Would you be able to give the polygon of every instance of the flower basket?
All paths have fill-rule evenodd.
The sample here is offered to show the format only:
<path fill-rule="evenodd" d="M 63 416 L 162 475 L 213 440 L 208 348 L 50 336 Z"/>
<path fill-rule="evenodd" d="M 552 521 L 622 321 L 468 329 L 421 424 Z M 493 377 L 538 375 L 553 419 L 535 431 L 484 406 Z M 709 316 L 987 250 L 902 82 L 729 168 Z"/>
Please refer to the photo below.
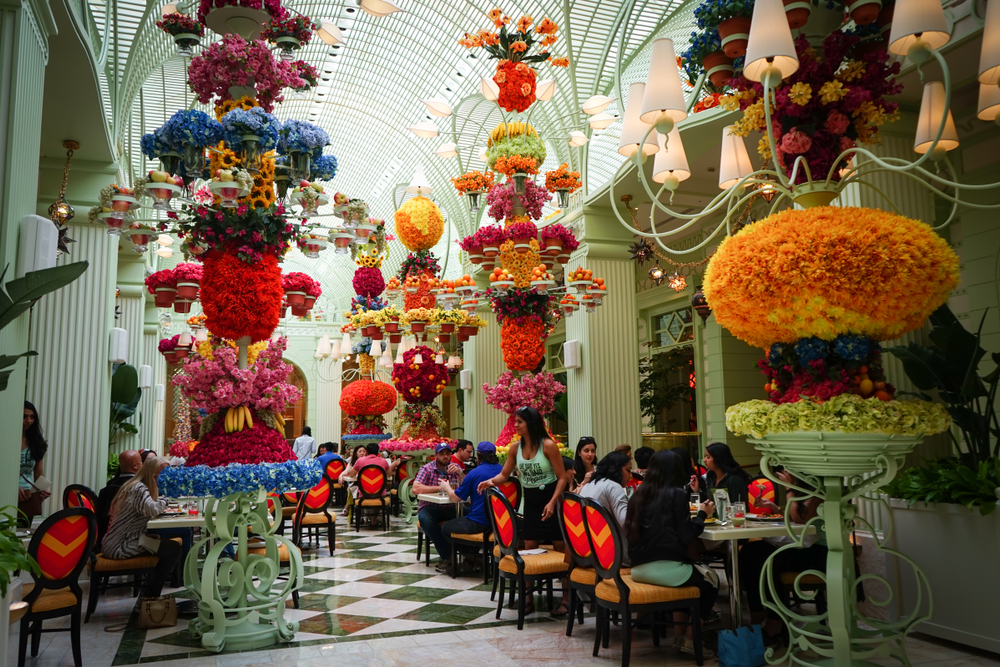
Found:
<path fill-rule="evenodd" d="M 467 336 L 475 336 L 478 332 L 478 327 L 474 326 L 466 326 L 464 325 L 459 327 L 459 334 Z"/>
<path fill-rule="evenodd" d="M 787 21 L 790 29 L 798 29 L 805 25 L 811 13 L 811 2 L 800 0 L 783 0 Z"/>
<path fill-rule="evenodd" d="M 878 470 L 880 458 L 901 459 L 923 441 L 923 436 L 911 436 L 877 433 L 861 433 L 798 431 L 789 433 L 772 434 L 760 439 L 747 438 L 764 455 L 773 457 L 773 462 L 785 466 L 794 472 L 803 472 L 815 475 L 837 477 L 858 476 Z"/>
<path fill-rule="evenodd" d="M 174 354 L 177 360 L 183 360 L 189 356 L 189 349 L 179 347 L 174 350 Z"/>
<path fill-rule="evenodd" d="M 185 314 L 190 312 L 193 301 L 188 299 L 177 298 L 173 304 L 174 312 L 181 314 Z"/>
<path fill-rule="evenodd" d="M 557 256 L 557 260 L 560 264 L 564 265 L 568 263 L 570 259 L 570 253 L 562 253 Z"/>
<path fill-rule="evenodd" d="M 469 340 L 469 336 L 465 334 L 459 333 L 457 335 L 457 341 L 460 342 L 466 342 Z"/>
<path fill-rule="evenodd" d="M 484 257 L 480 266 L 481 270 L 488 273 L 492 272 L 495 267 L 495 257 Z"/>
<path fill-rule="evenodd" d="M 379 341 L 383 340 L 384 336 L 383 332 L 381 328 L 377 326 L 373 326 L 369 336 L 373 341 Z"/>
<path fill-rule="evenodd" d="M 174 303 L 178 292 L 177 288 L 171 287 L 158 287 L 155 289 L 154 302 L 156 307 L 166 308 L 171 307 Z"/>
<path fill-rule="evenodd" d="M 556 256 L 560 254 L 562 250 L 563 242 L 561 238 L 555 237 L 544 238 L 545 245 L 544 250 L 545 254 L 551 256 Z"/>
<path fill-rule="evenodd" d="M 311 311 L 315 304 L 317 297 L 312 295 L 306 294 L 304 305 L 307 310 Z"/>
<path fill-rule="evenodd" d="M 470 262 L 474 265 L 478 265 L 482 263 L 484 259 L 484 255 L 480 252 L 475 254 L 471 253 L 469 254 L 469 258 Z"/>
<path fill-rule="evenodd" d="M 723 50 L 728 57 L 735 58 L 741 57 L 746 54 L 751 24 L 751 17 L 737 16 L 722 20 L 718 26 L 718 33 L 722 43 Z"/>
<path fill-rule="evenodd" d="M 441 333 L 451 334 L 455 331 L 455 323 L 442 323 L 440 326 Z"/>
<path fill-rule="evenodd" d="M 181 33 L 174 36 L 174 42 L 177 48 L 177 54 L 184 58 L 191 58 L 193 55 L 193 47 L 200 45 L 200 38 L 197 34 L 191 33 Z"/>
<path fill-rule="evenodd" d="M 861 26 L 870 24 L 876 20 L 880 12 L 882 5 L 881 0 L 855 0 L 852 2 L 848 2 L 847 7 L 851 17 L 857 25 Z"/>
<path fill-rule="evenodd" d="M 198 297 L 200 284 L 197 282 L 187 281 L 177 282 L 177 299 L 190 300 L 196 300 Z"/>
<path fill-rule="evenodd" d="M 387 322 L 384 326 L 384 330 L 388 333 L 393 334 L 399 332 L 399 325 L 398 321 Z"/>
<path fill-rule="evenodd" d="M 307 317 L 309 310 L 303 306 L 291 306 L 292 315 L 295 317 Z"/>
<path fill-rule="evenodd" d="M 397 344 L 401 342 L 402 338 L 402 333 L 396 333 L 394 334 L 390 334 L 389 339 L 391 344 Z"/>
<path fill-rule="evenodd" d="M 175 349 L 164 353 L 163 355 L 168 363 L 175 363 L 179 360 Z"/>
<path fill-rule="evenodd" d="M 410 326 L 411 330 L 415 333 L 420 333 L 425 330 L 426 322 L 413 320 L 415 321 L 410 321 Z"/>
<path fill-rule="evenodd" d="M 287 317 L 288 305 L 287 303 L 282 303 L 279 310 L 279 319 Z"/>
<path fill-rule="evenodd" d="M 702 59 L 703 66 L 712 84 L 719 87 L 723 86 L 734 73 L 733 59 L 721 50 L 710 53 Z"/>
<path fill-rule="evenodd" d="M 306 296 L 305 292 L 299 291 L 285 291 L 285 299 L 288 304 L 292 306 L 304 306 Z"/>

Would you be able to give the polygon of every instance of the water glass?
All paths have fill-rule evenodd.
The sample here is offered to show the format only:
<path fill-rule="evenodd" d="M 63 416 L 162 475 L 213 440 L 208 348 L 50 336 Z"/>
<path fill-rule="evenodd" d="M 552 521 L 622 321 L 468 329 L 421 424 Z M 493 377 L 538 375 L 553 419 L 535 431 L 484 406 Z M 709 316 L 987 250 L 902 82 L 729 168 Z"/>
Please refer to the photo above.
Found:
<path fill-rule="evenodd" d="M 690 504 L 692 509 L 700 507 L 701 502 L 700 495 L 696 493 L 692 493 L 690 497 Z"/>
<path fill-rule="evenodd" d="M 746 515 L 746 507 L 744 502 L 736 502 L 731 505 L 729 509 L 732 511 L 732 520 L 734 526 L 741 527 L 745 525 Z"/>
<path fill-rule="evenodd" d="M 190 502 L 187 507 L 187 512 L 189 516 L 197 516 L 199 512 L 199 508 L 197 502 Z"/>

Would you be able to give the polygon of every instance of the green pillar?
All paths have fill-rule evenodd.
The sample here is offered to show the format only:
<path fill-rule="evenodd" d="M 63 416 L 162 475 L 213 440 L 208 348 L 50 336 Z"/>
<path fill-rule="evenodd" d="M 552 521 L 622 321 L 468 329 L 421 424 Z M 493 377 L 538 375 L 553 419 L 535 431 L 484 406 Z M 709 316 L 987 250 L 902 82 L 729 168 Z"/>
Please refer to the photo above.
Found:
<path fill-rule="evenodd" d="M 751 346 L 738 339 L 722 327 L 711 316 L 705 325 L 702 333 L 704 344 L 704 376 L 705 425 L 702 429 L 702 446 L 715 442 L 724 442 L 732 448 L 734 455 L 741 464 L 755 464 L 759 458 L 757 451 L 740 436 L 735 436 L 725 428 L 725 412 L 728 407 L 744 401 L 767 398 L 763 390 L 766 379 L 756 366 L 758 360 L 763 357 L 763 350 Z"/>

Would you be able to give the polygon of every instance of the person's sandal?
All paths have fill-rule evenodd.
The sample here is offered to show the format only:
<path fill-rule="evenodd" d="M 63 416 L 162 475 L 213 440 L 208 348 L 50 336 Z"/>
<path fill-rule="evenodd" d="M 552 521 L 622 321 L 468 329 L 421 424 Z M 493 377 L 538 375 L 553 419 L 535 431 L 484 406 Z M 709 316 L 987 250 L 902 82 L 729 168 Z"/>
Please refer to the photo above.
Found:
<path fill-rule="evenodd" d="M 559 617 L 564 616 L 569 612 L 568 605 L 566 601 L 560 601 L 560 602 L 556 609 L 550 612 L 551 616 Z"/>

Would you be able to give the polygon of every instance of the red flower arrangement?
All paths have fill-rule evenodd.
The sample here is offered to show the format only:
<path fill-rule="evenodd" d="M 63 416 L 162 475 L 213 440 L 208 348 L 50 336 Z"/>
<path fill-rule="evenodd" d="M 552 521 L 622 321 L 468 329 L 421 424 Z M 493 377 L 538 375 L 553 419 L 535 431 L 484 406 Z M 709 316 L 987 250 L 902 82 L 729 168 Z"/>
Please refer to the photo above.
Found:
<path fill-rule="evenodd" d="M 535 239 L 538 234 L 537 226 L 530 222 L 521 222 L 509 225 L 506 229 L 506 236 L 508 240 Z"/>
<path fill-rule="evenodd" d="M 203 278 L 204 272 L 203 266 L 197 263 L 181 262 L 172 270 L 174 285 L 179 282 L 200 283 Z"/>
<path fill-rule="evenodd" d="M 397 392 L 393 387 L 384 382 L 368 380 L 357 380 L 349 384 L 343 389 L 339 403 L 342 410 L 350 416 L 370 416 L 381 415 L 393 409 L 397 401 Z"/>
<path fill-rule="evenodd" d="M 204 26 L 189 16 L 177 13 L 163 15 L 161 20 L 156 22 L 156 26 L 163 31 L 171 36 L 175 36 L 183 34 L 193 34 L 203 38 L 204 34 Z"/>
<path fill-rule="evenodd" d="M 265 424 L 263 420 L 255 419 L 253 427 L 239 432 L 226 433 L 224 419 L 220 419 L 203 438 L 187 458 L 185 466 L 190 467 L 198 465 L 222 466 L 234 463 L 250 464 L 267 463 L 277 463 L 296 459 L 295 455 L 282 434 Z"/>
<path fill-rule="evenodd" d="M 535 100 L 536 76 L 535 70 L 523 63 L 516 63 L 509 61 L 502 61 L 498 64 L 493 79 L 500 88 L 497 104 L 509 112 L 525 112 Z"/>
<path fill-rule="evenodd" d="M 300 92 L 308 90 L 317 86 L 319 78 L 318 70 L 312 65 L 302 60 L 298 60 L 291 63 L 292 71 L 302 83 L 301 85 L 292 85 L 293 89 Z"/>
<path fill-rule="evenodd" d="M 204 271 L 200 295 L 208 329 L 216 336 L 233 340 L 248 336 L 255 342 L 268 339 L 279 321 L 284 293 L 280 268 L 276 257 L 271 254 L 264 255 L 260 262 L 249 264 L 241 260 L 233 248 L 225 251 L 213 250 L 204 256 Z"/>
<path fill-rule="evenodd" d="M 555 192 L 556 190 L 565 189 L 574 192 L 581 187 L 582 184 L 579 172 L 573 172 L 569 171 L 567 163 L 563 163 L 559 168 L 546 173 L 545 187 L 550 192 Z"/>
<path fill-rule="evenodd" d="M 379 296 L 385 289 L 385 282 L 380 268 L 372 267 L 358 267 L 355 272 L 352 281 L 353 286 L 356 294 L 368 298 L 373 298 Z"/>
<path fill-rule="evenodd" d="M 722 93 L 717 92 L 711 93 L 699 99 L 693 107 L 693 113 L 696 113 L 719 106 Z"/>
<path fill-rule="evenodd" d="M 144 282 L 147 288 L 148 294 L 155 294 L 156 287 L 165 287 L 176 288 L 177 280 L 172 269 L 165 269 L 156 272 L 145 278 Z"/>
<path fill-rule="evenodd" d="M 179 334 L 169 338 L 161 339 L 158 343 L 158 351 L 161 353 L 167 353 L 176 349 L 179 341 Z"/>
<path fill-rule="evenodd" d="M 417 308 L 434 308 L 436 300 L 434 295 L 431 292 L 430 280 L 434 278 L 433 274 L 425 270 L 416 275 L 420 276 L 417 292 L 406 292 L 404 300 L 404 311 L 408 311 Z"/>
<path fill-rule="evenodd" d="M 575 250 L 579 247 L 579 243 L 572 232 L 568 228 L 558 223 L 554 223 L 541 228 L 541 238 L 548 244 L 549 239 L 561 239 L 562 252 L 571 252 Z"/>
<path fill-rule="evenodd" d="M 307 274 L 300 272 L 292 272 L 282 275 L 282 286 L 284 291 L 303 292 L 310 295 L 312 290 L 319 292 L 319 283 Z"/>
<path fill-rule="evenodd" d="M 404 353 L 403 357 L 404 363 L 400 364 L 394 364 L 392 374 L 393 383 L 403 400 L 412 404 L 430 402 L 443 391 L 450 378 L 448 366 L 434 362 L 435 352 L 427 346 L 419 346 Z M 417 364 L 415 358 L 418 353 L 422 356 L 422 363 Z"/>
<path fill-rule="evenodd" d="M 305 16 L 298 15 L 282 19 L 275 18 L 270 21 L 261 32 L 261 38 L 273 42 L 280 37 L 292 37 L 300 41 L 302 46 L 306 45 L 312 37 L 315 26 L 312 20 Z"/>
<path fill-rule="evenodd" d="M 504 320 L 501 330 L 501 347 L 505 364 L 507 368 L 513 371 L 533 371 L 539 364 L 544 357 L 545 349 L 544 341 L 547 337 L 547 328 L 541 317 L 535 316 L 520 318 L 508 318 Z"/>

